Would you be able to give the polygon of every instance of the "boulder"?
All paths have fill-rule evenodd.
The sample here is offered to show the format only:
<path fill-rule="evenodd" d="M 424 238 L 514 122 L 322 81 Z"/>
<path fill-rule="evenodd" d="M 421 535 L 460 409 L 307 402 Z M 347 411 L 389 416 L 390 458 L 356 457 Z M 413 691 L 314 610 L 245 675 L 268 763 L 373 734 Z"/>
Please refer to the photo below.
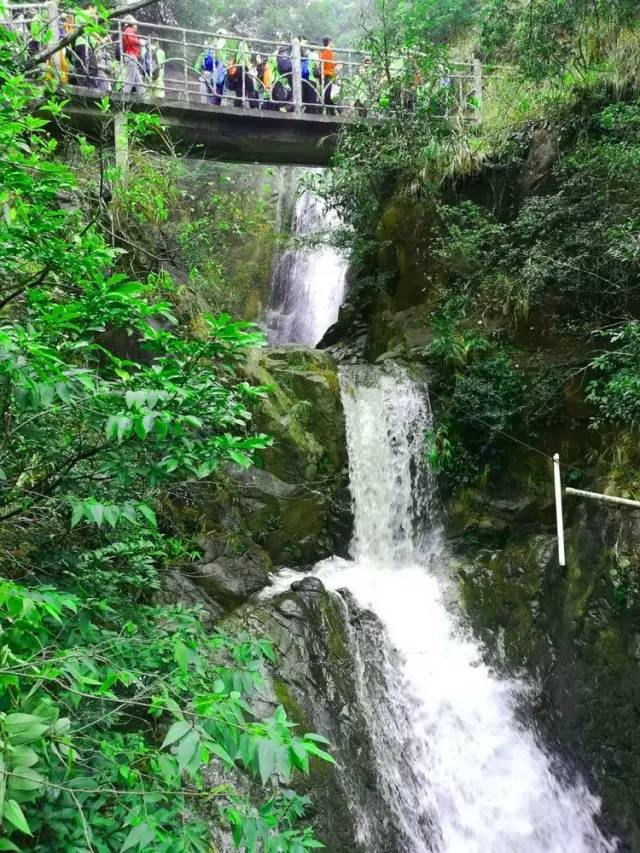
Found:
<path fill-rule="evenodd" d="M 266 684 L 259 701 L 253 703 L 259 714 L 270 714 L 281 704 L 302 733 L 315 731 L 329 739 L 336 766 L 314 758 L 309 777 L 297 777 L 296 790 L 311 797 L 312 805 L 311 818 L 318 837 L 332 853 L 389 853 L 411 849 L 411 842 L 403 834 L 383 792 L 374 754 L 372 732 L 381 724 L 372 714 L 372 707 L 380 702 L 381 693 L 387 690 L 387 662 L 380 638 L 383 627 L 372 613 L 362 610 L 345 591 L 339 595 L 327 591 L 319 579 L 308 575 L 292 583 L 289 591 L 271 598 L 260 597 L 235 611 L 222 625 L 230 632 L 247 631 L 252 636 L 269 638 L 273 643 L 277 659 L 266 674 Z"/>
<path fill-rule="evenodd" d="M 262 549 L 254 546 L 249 546 L 245 552 L 239 556 L 221 555 L 211 562 L 201 562 L 193 566 L 193 582 L 205 592 L 207 596 L 226 608 L 231 608 L 245 601 L 252 595 L 270 584 L 271 561 Z"/>

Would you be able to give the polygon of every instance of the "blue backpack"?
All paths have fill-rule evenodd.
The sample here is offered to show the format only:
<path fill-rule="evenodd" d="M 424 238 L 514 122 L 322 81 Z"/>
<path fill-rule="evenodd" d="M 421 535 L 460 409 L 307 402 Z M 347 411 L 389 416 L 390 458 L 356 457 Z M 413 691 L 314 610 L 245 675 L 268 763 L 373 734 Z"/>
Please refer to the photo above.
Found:
<path fill-rule="evenodd" d="M 301 62 L 301 75 L 303 80 L 310 80 L 310 66 L 308 57 L 302 57 Z"/>
<path fill-rule="evenodd" d="M 214 69 L 214 59 L 211 50 L 208 51 L 203 60 L 203 70 L 207 72 L 212 72 Z"/>

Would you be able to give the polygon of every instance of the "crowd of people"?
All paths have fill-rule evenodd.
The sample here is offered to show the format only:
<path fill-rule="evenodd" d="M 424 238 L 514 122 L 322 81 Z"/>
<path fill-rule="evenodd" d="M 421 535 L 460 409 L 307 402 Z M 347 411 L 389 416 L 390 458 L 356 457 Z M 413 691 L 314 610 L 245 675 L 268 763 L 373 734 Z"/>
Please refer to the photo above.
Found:
<path fill-rule="evenodd" d="M 360 54 L 357 64 L 341 61 L 328 35 L 317 48 L 304 37 L 286 44 L 274 43 L 270 53 L 257 52 L 249 37 L 221 30 L 201 49 L 194 65 L 193 58 L 198 51 L 197 45 L 186 40 L 187 30 L 172 38 L 172 31 L 164 27 L 162 38 L 157 35 L 152 24 L 139 24 L 132 15 L 124 16 L 108 34 L 97 27 L 98 13 L 92 6 L 49 22 L 44 5 L 2 23 L 16 31 L 32 53 L 37 53 L 46 44 L 73 32 L 80 26 L 87 25 L 74 41 L 48 62 L 46 74 L 57 75 L 61 82 L 109 93 L 120 92 L 128 96 L 181 99 L 198 99 L 202 103 L 217 106 L 230 103 L 235 106 L 286 112 L 294 111 L 294 89 L 297 81 L 300 87 L 299 108 L 308 113 L 325 113 L 333 115 L 344 110 L 356 111 L 360 116 L 401 108 L 412 110 L 426 104 L 436 114 L 448 115 L 456 98 L 453 79 L 445 73 L 435 82 L 424 81 L 409 57 L 394 57 L 383 73 L 376 73 L 370 57 Z M 261 52 L 268 42 L 259 41 Z"/>
<path fill-rule="evenodd" d="M 97 35 L 98 12 L 94 7 L 61 16 L 55 21 L 48 21 L 46 6 L 24 14 L 21 9 L 19 14 L 0 22 L 4 26 L 11 29 L 26 43 L 28 52 L 35 55 L 53 40 L 62 39 L 84 25 L 86 29 L 78 35 L 72 44 L 59 51 L 48 61 L 46 73 L 59 79 L 60 83 L 86 87 L 107 93 L 120 90 L 126 94 L 150 95 L 154 97 L 164 97 L 166 55 L 157 36 L 143 38 L 137 35 L 138 24 L 131 14 L 126 16 L 119 31 L 114 34 Z"/>
<path fill-rule="evenodd" d="M 246 38 L 232 35 L 220 30 L 214 43 L 206 47 L 197 60 L 195 67 L 200 79 L 200 96 L 203 103 L 220 104 L 227 92 L 235 105 L 247 104 L 251 108 L 278 110 L 284 112 L 292 110 L 294 98 L 294 62 L 299 62 L 299 77 L 301 85 L 301 102 L 306 112 L 320 112 L 324 109 L 332 115 L 339 109 L 341 95 L 350 83 L 341 80 L 342 63 L 338 62 L 330 37 L 325 37 L 320 48 L 311 47 L 305 37 L 299 38 L 300 56 L 295 58 L 292 46 L 283 44 L 271 55 L 254 52 Z"/>
<path fill-rule="evenodd" d="M 230 103 L 236 106 L 287 112 L 294 109 L 294 62 L 298 63 L 303 110 L 310 112 L 335 114 L 345 105 L 356 106 L 363 112 L 370 98 L 371 59 L 363 58 L 358 69 L 349 66 L 348 73 L 343 74 L 343 64 L 338 58 L 330 37 L 324 37 L 321 46 L 313 47 L 304 36 L 299 39 L 300 51 L 295 53 L 290 43 L 275 47 L 270 55 L 253 49 L 248 37 L 235 35 L 221 29 L 200 53 L 193 67 L 184 70 L 184 47 L 176 44 L 177 58 L 166 55 L 171 50 L 172 38 L 140 33 L 141 26 L 132 15 L 126 15 L 111 34 L 98 35 L 96 27 L 89 26 L 68 46 L 49 61 L 47 73 L 57 75 L 61 82 L 93 89 L 104 93 L 119 92 L 128 95 L 164 98 L 170 86 L 170 96 L 199 98 L 200 102 L 215 105 Z M 3 23 L 16 31 L 27 44 L 30 52 L 36 54 L 54 36 L 60 39 L 80 26 L 97 22 L 97 11 L 92 7 L 61 17 L 55 22 L 46 21 L 46 8 L 42 7 Z M 152 29 L 152 25 L 144 24 L 141 29 Z"/>

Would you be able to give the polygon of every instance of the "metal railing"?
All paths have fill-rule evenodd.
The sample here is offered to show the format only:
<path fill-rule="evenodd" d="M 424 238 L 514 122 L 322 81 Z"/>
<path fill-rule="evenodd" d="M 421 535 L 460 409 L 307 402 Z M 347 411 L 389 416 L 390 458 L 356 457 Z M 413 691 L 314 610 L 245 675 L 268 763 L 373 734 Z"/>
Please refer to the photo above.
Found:
<path fill-rule="evenodd" d="M 131 99 L 199 104 L 204 108 L 224 106 L 245 110 L 270 110 L 275 112 L 357 118 L 383 115 L 390 110 L 429 104 L 442 116 L 460 115 L 478 120 L 482 110 L 483 72 L 479 62 L 453 63 L 424 80 L 410 57 L 389 57 L 386 73 L 376 75 L 370 56 L 359 50 L 331 46 L 332 55 L 323 54 L 324 47 L 295 40 L 284 42 L 230 34 L 221 30 L 216 33 L 138 21 L 135 34 L 128 31 L 124 19 L 112 19 L 105 36 L 88 35 L 47 61 L 45 72 L 58 78 L 61 86 L 82 87 L 84 94 L 100 96 L 114 92 Z M 23 3 L 6 6 L 5 20 L 0 22 L 18 35 L 17 42 L 23 50 L 35 53 L 54 42 L 87 20 L 86 13 L 64 13 L 53 0 L 42 3 Z"/>

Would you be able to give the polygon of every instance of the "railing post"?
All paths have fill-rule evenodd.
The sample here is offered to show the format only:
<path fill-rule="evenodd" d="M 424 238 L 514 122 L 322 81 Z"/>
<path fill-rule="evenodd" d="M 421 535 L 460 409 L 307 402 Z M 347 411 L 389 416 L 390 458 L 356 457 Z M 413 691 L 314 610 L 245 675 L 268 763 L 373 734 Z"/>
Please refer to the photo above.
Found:
<path fill-rule="evenodd" d="M 482 64 L 480 60 L 474 57 L 473 62 L 473 84 L 475 104 L 475 119 L 478 123 L 482 120 L 483 104 L 483 79 Z"/>
<path fill-rule="evenodd" d="M 292 85 L 294 113 L 302 113 L 302 85 L 301 62 L 301 44 L 299 38 L 295 37 L 292 41 Z"/>
<path fill-rule="evenodd" d="M 189 78 L 188 74 L 187 51 L 187 41 L 186 30 L 184 29 L 182 30 L 183 42 L 184 72 L 185 98 L 186 102 L 189 102 Z"/>
<path fill-rule="evenodd" d="M 121 111 L 114 114 L 114 133 L 115 155 L 116 166 L 120 169 L 123 175 L 128 169 L 128 156 L 129 152 L 128 135 L 127 116 L 126 112 Z"/>
<path fill-rule="evenodd" d="M 563 568 L 566 564 L 565 557 L 564 529 L 563 520 L 562 495 L 561 473 L 560 464 L 560 457 L 557 452 L 553 457 L 554 471 L 554 481 L 558 546 L 558 554 L 559 566 Z"/>
<path fill-rule="evenodd" d="M 242 40 L 240 54 L 241 62 L 240 70 L 242 86 L 242 108 L 247 109 L 246 90 L 246 77 L 245 70 L 250 64 L 245 52 L 245 42 Z"/>
<path fill-rule="evenodd" d="M 59 21 L 59 11 L 57 2 L 54 0 L 49 0 L 46 5 L 47 29 L 47 43 L 50 48 L 56 44 L 59 39 L 58 29 Z M 52 68 L 56 77 L 59 78 L 61 69 L 61 53 L 59 52 L 51 57 Z"/>

